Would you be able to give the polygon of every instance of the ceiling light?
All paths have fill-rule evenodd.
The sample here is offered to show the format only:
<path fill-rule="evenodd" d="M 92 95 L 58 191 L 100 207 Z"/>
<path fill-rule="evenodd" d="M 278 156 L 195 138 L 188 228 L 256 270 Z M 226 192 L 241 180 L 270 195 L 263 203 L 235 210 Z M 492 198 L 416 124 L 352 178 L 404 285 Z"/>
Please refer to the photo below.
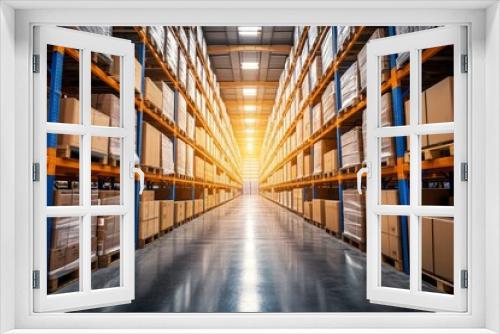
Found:
<path fill-rule="evenodd" d="M 251 134 L 252 134 L 256 131 L 253 129 L 249 129 L 251 128 L 247 129 L 246 128 L 246 133 Z"/>
<path fill-rule="evenodd" d="M 244 105 L 244 111 L 256 111 L 256 106 L 254 105 Z"/>
<path fill-rule="evenodd" d="M 253 150 L 254 146 L 254 145 L 250 143 L 248 144 L 247 145 L 247 150 Z"/>
<path fill-rule="evenodd" d="M 245 139 L 249 142 L 253 142 L 254 140 L 254 138 L 252 137 L 248 137 Z"/>
<path fill-rule="evenodd" d="M 244 120 L 246 124 L 253 124 L 257 121 L 255 119 L 251 118 L 247 118 Z"/>
<path fill-rule="evenodd" d="M 257 26 L 248 26 L 246 27 L 238 27 L 238 31 L 241 36 L 256 36 L 261 32 L 262 28 L 263 27 Z"/>
<path fill-rule="evenodd" d="M 246 70 L 255 70 L 259 68 L 259 63 L 257 62 L 242 62 L 241 65 L 241 69 Z"/>
<path fill-rule="evenodd" d="M 246 96 L 256 96 L 256 88 L 243 88 L 243 95 Z"/>

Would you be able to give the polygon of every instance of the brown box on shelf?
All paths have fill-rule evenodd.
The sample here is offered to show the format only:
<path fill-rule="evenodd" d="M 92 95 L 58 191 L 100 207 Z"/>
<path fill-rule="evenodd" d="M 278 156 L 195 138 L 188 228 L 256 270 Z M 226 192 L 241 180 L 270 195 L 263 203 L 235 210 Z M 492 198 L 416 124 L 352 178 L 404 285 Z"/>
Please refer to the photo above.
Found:
<path fill-rule="evenodd" d="M 120 190 L 99 190 L 98 194 L 99 198 L 99 201 L 100 205 L 119 205 L 120 203 Z"/>
<path fill-rule="evenodd" d="M 204 179 L 204 164 L 205 164 L 204 160 L 200 157 L 196 155 L 195 154 L 194 161 L 194 177 L 200 179 Z"/>
<path fill-rule="evenodd" d="M 97 221 L 97 255 L 103 255 L 111 253 L 120 249 L 120 216 L 100 216 Z"/>
<path fill-rule="evenodd" d="M 161 168 L 160 152 L 161 142 L 161 135 L 160 131 L 150 124 L 146 122 L 143 122 L 142 145 L 142 150 L 141 163 L 146 166 L 151 167 Z"/>
<path fill-rule="evenodd" d="M 141 195 L 141 201 L 151 201 L 155 200 L 155 191 L 153 190 L 144 190 Z"/>
<path fill-rule="evenodd" d="M 354 62 L 344 73 L 341 77 L 340 82 L 341 88 L 342 110 L 353 105 L 358 101 L 358 97 L 360 93 L 359 77 L 358 72 L 358 67 L 357 62 Z"/>
<path fill-rule="evenodd" d="M 332 150 L 336 147 L 335 145 L 335 141 L 332 139 L 322 139 L 320 140 L 314 144 L 314 169 L 313 174 L 320 174 L 325 172 L 324 163 L 324 153 L 328 152 Z"/>
<path fill-rule="evenodd" d="M 186 148 L 186 143 L 178 138 L 176 138 L 177 142 L 176 149 L 176 158 L 175 165 L 176 173 L 183 175 L 187 174 L 186 173 L 186 155 L 187 157 Z"/>
<path fill-rule="evenodd" d="M 313 163 L 312 159 L 312 155 L 309 153 L 305 153 L 304 156 L 304 166 L 303 173 L 304 177 L 309 176 L 311 175 Z"/>
<path fill-rule="evenodd" d="M 163 98 L 162 91 L 156 84 L 153 80 L 148 77 L 144 77 L 144 100 L 149 102 L 150 103 L 156 108 L 161 111 L 163 108 Z"/>
<path fill-rule="evenodd" d="M 323 115 L 323 123 L 325 123 L 329 121 L 336 113 L 335 91 L 334 90 L 335 85 L 335 81 L 331 81 L 323 93 L 321 99 Z"/>
<path fill-rule="evenodd" d="M 304 201 L 304 217 L 308 219 L 312 219 L 312 202 L 310 201 Z"/>
<path fill-rule="evenodd" d="M 92 107 L 107 115 L 110 119 L 109 125 L 112 127 L 120 127 L 120 101 L 119 97 L 113 94 L 92 94 Z M 121 154 L 121 142 L 120 138 L 109 138 L 109 154 L 115 158 L 115 159 L 119 159 Z"/>
<path fill-rule="evenodd" d="M 175 212 L 175 224 L 178 224 L 184 221 L 185 219 L 185 202 L 183 201 L 176 201 L 174 202 Z"/>
<path fill-rule="evenodd" d="M 56 189 L 54 193 L 54 204 L 57 206 L 68 206 L 73 205 L 73 190 L 71 189 Z"/>
<path fill-rule="evenodd" d="M 188 219 L 192 217 L 194 213 L 194 204 L 193 200 L 186 200 L 185 203 L 185 219 Z"/>
<path fill-rule="evenodd" d="M 334 172 L 338 169 L 337 166 L 338 158 L 336 149 L 333 149 L 323 154 L 323 172 L 326 173 Z"/>
<path fill-rule="evenodd" d="M 453 108 L 454 110 L 453 101 L 453 77 L 451 76 L 439 82 L 426 90 L 426 100 L 427 122 L 432 123 L 453 122 L 454 117 Z M 443 143 L 452 142 L 453 140 L 453 134 L 439 134 L 437 135 L 429 135 L 428 137 L 429 145 L 435 145 Z"/>
<path fill-rule="evenodd" d="M 346 189 L 343 191 L 344 207 L 344 233 L 347 237 L 352 238 L 360 242 L 364 243 L 366 239 L 366 211 L 365 198 L 364 194 L 359 194 L 357 189 Z"/>
<path fill-rule="evenodd" d="M 174 153 L 173 146 L 173 140 L 165 134 L 161 133 L 161 165 L 163 174 L 173 174 L 175 170 L 173 151 Z"/>
<path fill-rule="evenodd" d="M 135 76 L 134 80 L 135 86 L 135 91 L 138 92 L 142 92 L 142 66 L 140 62 L 136 59 L 134 59 L 135 61 Z M 119 59 L 121 59 L 117 56 L 113 56 L 113 60 L 110 69 L 110 73 L 113 78 L 118 82 L 120 82 L 120 63 Z"/>
<path fill-rule="evenodd" d="M 325 224 L 325 200 L 323 199 L 313 199 L 312 203 L 313 215 L 313 221 L 323 225 Z"/>
<path fill-rule="evenodd" d="M 382 232 L 398 237 L 400 234 L 400 225 L 399 216 L 391 215 L 382 215 L 381 218 Z M 398 189 L 391 189 L 389 190 L 382 190 L 381 193 L 382 197 L 381 200 L 381 204 L 386 205 L 398 205 Z"/>
<path fill-rule="evenodd" d="M 296 142 L 297 146 L 300 146 L 303 142 L 303 123 L 302 119 L 298 119 L 296 125 L 296 129 L 295 134 L 296 132 Z"/>
<path fill-rule="evenodd" d="M 422 269 L 428 273 L 434 273 L 434 263 L 433 240 L 433 223 L 432 218 L 426 217 L 421 217 L 422 229 Z"/>
<path fill-rule="evenodd" d="M 454 254 L 454 223 L 453 219 L 447 218 L 441 218 L 433 217 L 433 244 L 434 266 L 434 273 L 435 275 L 444 279 L 449 282 L 453 282 L 454 266 L 453 262 Z"/>
<path fill-rule="evenodd" d="M 312 109 L 313 119 L 312 128 L 312 132 L 313 134 L 317 132 L 321 127 L 323 123 L 323 116 L 322 105 L 320 101 L 319 103 L 315 105 Z"/>
<path fill-rule="evenodd" d="M 302 178 L 304 175 L 304 158 L 303 151 L 300 151 L 297 156 L 297 162 L 296 167 L 297 165 L 297 178 Z"/>
<path fill-rule="evenodd" d="M 342 152 L 342 163 L 344 168 L 358 165 L 362 163 L 363 159 L 362 134 L 361 127 L 356 126 L 351 130 L 345 133 L 341 136 Z"/>
<path fill-rule="evenodd" d="M 203 212 L 203 199 L 195 199 L 194 202 L 194 213 L 195 215 L 200 214 Z"/>
<path fill-rule="evenodd" d="M 340 232 L 339 223 L 339 202 L 336 200 L 326 200 L 324 201 L 325 209 L 325 227 L 329 230 L 338 233 Z"/>
<path fill-rule="evenodd" d="M 204 127 L 196 127 L 195 132 L 195 141 L 197 145 L 204 148 L 205 146 L 205 130 L 202 128 Z"/>
<path fill-rule="evenodd" d="M 303 141 L 307 140 L 310 136 L 311 135 L 311 131 L 310 110 L 307 106 L 304 111 L 303 118 L 302 117 L 303 130 L 303 134 L 302 132 L 303 137 Z"/>
<path fill-rule="evenodd" d="M 162 81 L 157 83 L 160 88 L 161 86 L 162 96 L 162 114 L 164 115 L 172 121 L 174 121 L 174 97 L 175 95 L 173 90 L 168 86 L 166 82 Z"/>
<path fill-rule="evenodd" d="M 420 119 L 421 117 L 420 123 L 422 124 L 426 124 L 427 122 L 426 96 L 426 91 L 425 91 L 421 93 L 421 102 L 420 106 L 422 111 L 421 112 Z M 405 119 L 405 123 L 403 124 L 409 125 L 410 123 L 410 101 L 409 99 L 405 101 L 404 105 Z M 428 135 L 421 135 L 421 145 L 422 147 L 426 147 L 429 145 L 428 140 Z"/>
<path fill-rule="evenodd" d="M 92 136 L 91 143 L 91 147 L 92 153 L 97 153 L 101 154 L 106 155 L 108 154 L 109 144 L 109 137 Z M 91 123 L 93 125 L 100 126 L 109 127 L 110 123 L 110 117 L 107 115 L 99 111 L 92 108 Z"/>
<path fill-rule="evenodd" d="M 174 201 L 172 200 L 164 200 L 160 201 L 160 230 L 163 231 L 173 226 L 174 216 Z"/>

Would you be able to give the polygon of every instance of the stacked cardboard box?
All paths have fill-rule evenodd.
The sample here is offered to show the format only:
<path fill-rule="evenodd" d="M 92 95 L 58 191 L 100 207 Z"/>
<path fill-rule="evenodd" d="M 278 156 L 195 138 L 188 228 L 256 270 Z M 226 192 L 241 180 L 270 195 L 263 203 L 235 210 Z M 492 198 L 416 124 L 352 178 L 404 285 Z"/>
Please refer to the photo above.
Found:
<path fill-rule="evenodd" d="M 304 155 L 302 150 L 298 152 L 297 159 L 297 178 L 299 179 L 303 177 L 304 175 Z"/>
<path fill-rule="evenodd" d="M 185 175 L 186 173 L 186 144 L 181 139 L 177 138 L 176 137 L 177 142 L 176 149 L 176 158 L 175 165 L 176 173 L 181 175 Z"/>
<path fill-rule="evenodd" d="M 334 173 L 337 171 L 338 167 L 338 158 L 337 151 L 336 149 L 332 149 L 323 154 L 323 173 Z"/>
<path fill-rule="evenodd" d="M 295 134 L 296 136 L 296 145 L 299 146 L 303 143 L 303 123 L 302 118 L 298 120 L 297 119 L 296 128 Z"/>
<path fill-rule="evenodd" d="M 321 48 L 322 69 L 324 73 L 329 67 L 333 61 L 334 57 L 333 52 L 332 33 L 332 29 L 328 29 L 328 31 L 323 41 Z"/>
<path fill-rule="evenodd" d="M 382 254 L 391 258 L 397 261 L 401 260 L 400 223 L 399 216 L 387 215 L 381 216 L 381 234 Z M 381 190 L 381 204 L 386 205 L 398 205 L 398 190 L 394 189 L 390 190 Z"/>
<path fill-rule="evenodd" d="M 325 168 L 324 154 L 336 148 L 335 141 L 332 139 L 322 139 L 314 144 L 314 169 L 313 174 L 319 174 L 327 172 Z M 331 168 L 331 161 L 329 161 L 329 168 Z"/>
<path fill-rule="evenodd" d="M 118 190 L 113 190 L 109 189 L 111 190 L 100 190 L 97 192 L 94 189 L 92 192 L 92 200 L 94 204 L 95 202 L 95 195 L 97 194 L 98 196 L 98 201 L 99 205 L 120 205 L 121 201 L 120 200 L 120 191 Z"/>
<path fill-rule="evenodd" d="M 302 83 L 301 90 L 301 106 L 308 104 L 309 100 L 309 91 L 310 93 L 309 85 L 309 81 L 307 75 L 309 74 L 306 74 L 305 78 Z"/>
<path fill-rule="evenodd" d="M 186 145 L 186 157 L 185 174 L 186 176 L 193 177 L 194 175 L 193 171 L 194 159 L 194 152 L 193 148 L 189 145 Z"/>
<path fill-rule="evenodd" d="M 426 99 L 426 117 L 427 123 L 432 123 L 453 122 L 454 118 L 453 113 L 454 108 L 453 101 L 453 77 L 450 76 L 441 81 L 429 88 L 425 91 Z M 452 142 L 454 138 L 452 133 L 446 134 L 428 135 L 428 146 Z"/>
<path fill-rule="evenodd" d="M 168 65 L 173 71 L 175 73 L 177 73 L 178 55 L 178 45 L 174 35 L 171 29 L 167 27 L 165 32 L 166 34 L 165 53 L 166 61 Z"/>
<path fill-rule="evenodd" d="M 195 96 L 196 90 L 196 83 L 192 74 L 190 73 L 192 72 L 188 72 L 187 75 L 186 90 L 189 97 L 192 101 L 195 101 L 196 99 L 196 94 Z"/>
<path fill-rule="evenodd" d="M 311 220 L 312 218 L 312 202 L 310 201 L 304 201 L 304 210 L 303 208 L 304 213 L 304 217 Z"/>
<path fill-rule="evenodd" d="M 313 199 L 312 204 L 312 208 L 313 212 L 312 215 L 312 220 L 322 226 L 324 225 L 326 220 L 325 217 L 325 200 L 323 199 Z"/>
<path fill-rule="evenodd" d="M 143 146 L 142 150 L 141 163 L 146 166 L 153 167 L 161 168 L 160 152 L 161 144 L 161 132 L 147 122 L 143 122 L 142 144 Z"/>
<path fill-rule="evenodd" d="M 185 203 L 185 219 L 189 219 L 193 216 L 194 212 L 194 201 L 192 200 L 186 200 Z"/>
<path fill-rule="evenodd" d="M 159 84 L 160 88 L 161 86 L 162 94 L 162 114 L 168 118 L 172 121 L 174 121 L 174 113 L 175 95 L 173 90 L 168 86 L 166 82 L 161 81 Z"/>
<path fill-rule="evenodd" d="M 392 101 L 391 92 L 388 92 L 381 96 L 380 105 L 380 126 L 385 127 L 392 126 Z M 385 137 L 381 139 L 380 155 L 380 159 L 388 165 L 393 165 L 395 161 L 394 157 L 395 153 L 394 139 L 391 137 Z M 362 115 L 362 128 L 363 144 L 363 148 L 367 148 L 367 139 L 366 110 L 363 110 Z M 363 150 L 364 152 L 364 159 L 367 159 L 367 150 Z"/>
<path fill-rule="evenodd" d="M 312 156 L 309 151 L 305 151 L 304 154 L 303 172 L 303 176 L 306 177 L 310 176 L 312 173 L 312 169 L 314 165 Z"/>
<path fill-rule="evenodd" d="M 194 214 L 197 215 L 202 213 L 203 211 L 203 199 L 195 199 L 194 202 Z"/>
<path fill-rule="evenodd" d="M 146 190 L 142 193 L 139 212 L 139 239 L 143 240 L 155 235 L 159 233 L 160 225 L 160 201 L 155 201 L 155 195 L 153 190 Z"/>
<path fill-rule="evenodd" d="M 147 26 L 146 29 L 147 35 L 149 39 L 155 47 L 157 52 L 161 55 L 162 59 L 164 59 L 165 44 L 165 27 L 163 26 Z"/>
<path fill-rule="evenodd" d="M 139 93 L 142 93 L 142 66 L 140 62 L 136 59 L 134 59 L 135 61 L 135 69 L 134 76 L 135 74 L 135 79 L 134 83 L 135 91 Z M 120 75 L 121 77 L 120 70 L 121 72 L 120 63 L 120 59 L 122 59 L 118 56 L 112 56 L 113 60 L 113 61 L 110 68 L 110 75 L 118 82 L 120 82 Z"/>
<path fill-rule="evenodd" d="M 323 116 L 322 105 L 320 101 L 317 105 L 312 108 L 313 119 L 312 128 L 312 132 L 313 134 L 317 132 L 321 127 L 323 123 Z"/>
<path fill-rule="evenodd" d="M 119 97 L 113 94 L 92 94 L 92 107 L 107 115 L 110 120 L 110 127 L 120 127 L 120 101 Z M 113 137 L 109 139 L 109 153 L 114 159 L 119 160 L 121 155 L 121 142 L 120 138 Z"/>
<path fill-rule="evenodd" d="M 163 171 L 164 174 L 173 174 L 175 170 L 174 169 L 173 143 L 172 139 L 165 135 L 166 134 L 161 133 L 161 167 Z"/>
<path fill-rule="evenodd" d="M 321 100 L 323 115 L 323 123 L 327 123 L 330 119 L 332 119 L 336 112 L 335 91 L 335 87 L 334 80 L 333 82 L 332 80 L 323 93 Z"/>
<path fill-rule="evenodd" d="M 357 241 L 364 243 L 366 239 L 366 207 L 364 194 L 359 194 L 357 189 L 343 189 L 344 211 L 344 235 Z"/>
<path fill-rule="evenodd" d="M 192 115 L 188 114 L 187 113 L 186 126 L 186 130 L 188 137 L 192 139 L 193 140 L 195 140 L 195 119 Z"/>
<path fill-rule="evenodd" d="M 336 200 L 324 200 L 325 220 L 325 228 L 333 232 L 338 233 L 340 232 L 339 223 L 339 202 Z"/>
<path fill-rule="evenodd" d="M 337 54 L 343 50 L 343 48 L 354 32 L 355 28 L 354 26 L 337 26 Z"/>
<path fill-rule="evenodd" d="M 65 98 L 67 97 L 61 99 L 60 118 L 58 122 L 70 124 L 81 124 L 80 119 L 80 109 L 79 100 L 75 98 Z M 103 137 L 93 136 L 91 142 L 91 152 L 101 155 L 107 155 L 108 153 L 109 137 Z M 92 108 L 91 113 L 91 124 L 99 126 L 110 126 L 110 117 L 104 113 Z M 58 144 L 61 146 L 68 146 L 72 148 L 79 148 L 80 144 L 80 137 L 75 135 L 58 135 Z"/>
<path fill-rule="evenodd" d="M 361 127 L 357 126 L 351 130 L 347 132 L 341 136 L 342 152 L 342 160 L 343 168 L 354 166 L 361 164 L 363 160 L 362 134 Z"/>
<path fill-rule="evenodd" d="M 172 200 L 161 200 L 160 202 L 159 200 L 160 210 L 160 231 L 164 231 L 168 229 L 173 226 L 174 218 L 174 201 Z"/>
<path fill-rule="evenodd" d="M 309 137 L 311 134 L 311 122 L 310 115 L 311 112 L 309 108 L 305 108 L 302 120 L 303 128 L 303 141 L 306 141 Z"/>
<path fill-rule="evenodd" d="M 366 51 L 367 53 L 367 44 L 365 44 L 358 54 L 357 59 L 358 63 L 359 73 L 360 89 L 363 90 L 366 88 L 367 69 L 366 68 L 367 56 Z M 381 82 L 382 82 L 388 79 L 390 74 L 389 59 L 388 55 L 381 58 Z M 379 28 L 371 35 L 370 40 L 385 37 L 384 30 L 383 28 Z"/>
<path fill-rule="evenodd" d="M 185 219 L 185 201 L 175 201 L 174 204 L 175 218 L 174 223 L 177 224 L 182 223 Z"/>
<path fill-rule="evenodd" d="M 120 223 L 121 219 L 120 216 L 102 216 L 97 218 L 97 256 L 106 255 L 120 250 Z"/>
<path fill-rule="evenodd" d="M 152 105 L 159 110 L 162 110 L 163 106 L 163 102 L 162 89 L 158 87 L 156 83 L 151 79 L 149 77 L 145 77 L 144 80 L 144 99 Z"/>
<path fill-rule="evenodd" d="M 199 157 L 201 156 L 195 155 L 194 160 L 194 177 L 198 179 L 204 179 L 204 167 L 205 163 L 203 159 L 204 158 Z"/>
<path fill-rule="evenodd" d="M 203 148 L 205 147 L 205 130 L 200 126 L 201 127 L 196 126 L 195 133 L 195 139 L 196 145 L 197 145 Z"/>
<path fill-rule="evenodd" d="M 309 72 L 310 78 L 310 82 L 311 92 L 315 87 L 322 75 L 322 64 L 321 55 L 319 55 L 315 57 L 310 66 L 310 70 Z"/>
<path fill-rule="evenodd" d="M 187 106 L 186 101 L 182 95 L 178 94 L 178 100 L 177 121 L 177 125 L 185 134 L 187 131 Z"/>
<path fill-rule="evenodd" d="M 358 97 L 360 93 L 360 89 L 358 71 L 357 62 L 354 62 L 344 73 L 341 77 L 340 82 L 341 88 L 341 92 L 342 110 L 349 107 L 353 105 L 358 101 Z"/>
<path fill-rule="evenodd" d="M 178 79 L 182 87 L 186 88 L 187 72 L 187 66 L 186 59 L 183 53 L 184 52 L 179 52 L 178 57 Z"/>

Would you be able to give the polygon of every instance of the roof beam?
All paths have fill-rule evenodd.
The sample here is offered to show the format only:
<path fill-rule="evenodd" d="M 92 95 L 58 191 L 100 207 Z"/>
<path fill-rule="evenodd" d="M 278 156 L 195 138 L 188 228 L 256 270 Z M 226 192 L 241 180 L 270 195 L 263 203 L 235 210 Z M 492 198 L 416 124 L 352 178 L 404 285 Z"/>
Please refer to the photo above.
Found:
<path fill-rule="evenodd" d="M 291 49 L 291 45 L 208 45 L 207 50 L 210 55 L 225 54 L 232 52 L 272 52 L 289 53 Z"/>
<path fill-rule="evenodd" d="M 266 88 L 277 88 L 280 82 L 276 81 L 225 81 L 223 82 L 219 82 L 219 85 L 221 89 L 230 89 L 247 87 Z"/>
<path fill-rule="evenodd" d="M 264 108 L 272 108 L 274 104 L 274 100 L 224 100 L 224 102 L 227 108 L 236 108 L 243 109 L 244 104 L 245 105 L 253 105 L 257 106 L 257 110 L 259 107 Z"/>

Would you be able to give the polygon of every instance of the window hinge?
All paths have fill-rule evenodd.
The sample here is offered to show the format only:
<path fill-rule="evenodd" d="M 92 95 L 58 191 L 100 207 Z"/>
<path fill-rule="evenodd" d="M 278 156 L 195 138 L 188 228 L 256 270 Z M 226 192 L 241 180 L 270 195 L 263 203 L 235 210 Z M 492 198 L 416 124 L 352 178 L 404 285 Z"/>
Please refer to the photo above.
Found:
<path fill-rule="evenodd" d="M 36 182 L 40 181 L 40 164 L 38 163 L 33 163 L 32 170 L 32 179 L 35 183 Z"/>
<path fill-rule="evenodd" d="M 466 289 L 468 288 L 468 270 L 462 270 L 461 273 L 461 288 Z"/>
<path fill-rule="evenodd" d="M 466 162 L 462 162 L 461 165 L 461 181 L 468 181 L 468 163 Z"/>
<path fill-rule="evenodd" d="M 40 55 L 34 54 L 33 57 L 33 69 L 32 67 L 33 73 L 39 73 L 40 69 Z"/>
<path fill-rule="evenodd" d="M 464 73 L 468 73 L 468 55 L 465 54 L 461 56 L 461 72 Z"/>
<path fill-rule="evenodd" d="M 32 285 L 33 289 L 40 289 L 40 271 L 38 270 L 33 270 L 32 279 Z"/>

